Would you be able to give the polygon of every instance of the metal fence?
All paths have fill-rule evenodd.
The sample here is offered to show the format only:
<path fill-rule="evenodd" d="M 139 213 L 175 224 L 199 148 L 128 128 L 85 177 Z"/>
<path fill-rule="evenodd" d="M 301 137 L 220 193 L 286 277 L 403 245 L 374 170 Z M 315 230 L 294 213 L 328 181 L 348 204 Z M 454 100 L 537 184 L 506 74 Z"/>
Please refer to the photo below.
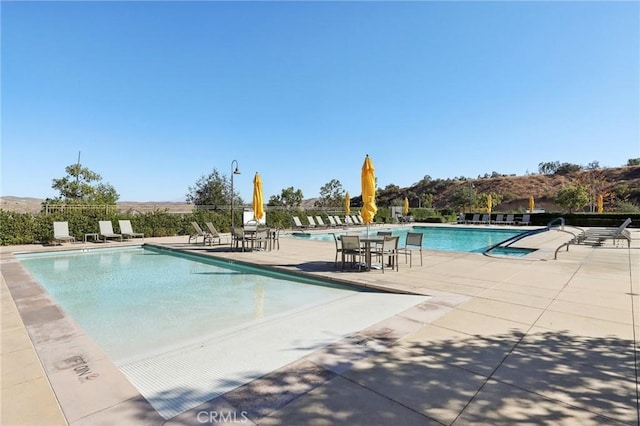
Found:
<path fill-rule="evenodd" d="M 43 214 L 49 214 L 69 212 L 103 212 L 108 214 L 116 211 L 118 206 L 114 205 L 90 205 L 80 204 L 76 205 L 68 204 L 43 204 L 42 209 Z"/>

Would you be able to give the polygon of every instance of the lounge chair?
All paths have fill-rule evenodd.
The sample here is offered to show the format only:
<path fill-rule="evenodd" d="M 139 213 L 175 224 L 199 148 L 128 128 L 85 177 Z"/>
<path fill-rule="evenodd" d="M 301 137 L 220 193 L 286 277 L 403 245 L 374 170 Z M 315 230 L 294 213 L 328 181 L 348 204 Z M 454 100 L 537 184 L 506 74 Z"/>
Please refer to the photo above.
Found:
<path fill-rule="evenodd" d="M 490 218 L 490 214 L 483 214 L 482 217 L 479 222 L 481 224 L 490 224 L 491 222 Z"/>
<path fill-rule="evenodd" d="M 457 224 L 464 224 L 466 223 L 465 219 L 465 215 L 466 214 L 462 213 L 458 216 L 457 220 Z"/>
<path fill-rule="evenodd" d="M 413 252 L 417 251 L 420 255 L 421 266 L 423 265 L 422 248 L 422 242 L 424 234 L 420 232 L 408 232 L 406 236 L 405 246 L 399 249 L 399 254 L 405 254 L 405 264 L 407 261 L 407 257 L 409 257 L 409 265 L 411 269 L 412 263 Z"/>
<path fill-rule="evenodd" d="M 222 236 L 220 235 L 215 227 L 212 222 L 205 222 L 205 226 L 206 226 L 209 232 L 210 236 L 210 244 L 213 244 L 214 240 L 217 240 L 218 244 L 222 244 L 221 240 Z"/>
<path fill-rule="evenodd" d="M 68 222 L 64 221 L 53 221 L 54 235 L 54 240 L 61 244 L 61 243 L 65 241 L 74 242 L 76 241 L 74 237 L 69 234 Z"/>
<path fill-rule="evenodd" d="M 339 216 L 335 215 L 334 218 L 338 226 L 340 226 L 344 228 L 347 228 L 348 226 L 348 224 L 342 222 L 341 218 Z"/>
<path fill-rule="evenodd" d="M 194 243 L 198 244 L 197 243 L 198 238 L 201 237 L 203 238 L 203 245 L 205 245 L 207 241 L 211 242 L 211 235 L 207 232 L 202 230 L 198 223 L 192 220 L 191 224 L 194 230 L 194 233 L 189 236 L 188 243 L 191 243 L 191 240 L 194 240 Z"/>
<path fill-rule="evenodd" d="M 613 244 L 616 244 L 618 240 L 626 240 L 629 248 L 631 243 L 631 236 L 629 231 L 627 228 L 632 222 L 631 218 L 627 218 L 618 228 L 594 228 L 584 231 L 577 235 L 569 241 L 559 246 L 556 250 L 554 255 L 554 259 L 557 259 L 557 254 L 562 247 L 566 247 L 567 252 L 570 245 L 581 245 L 602 246 L 606 240 L 613 240 Z"/>
<path fill-rule="evenodd" d="M 504 224 L 509 225 L 515 225 L 514 214 L 507 214 L 505 221 L 504 219 Z"/>
<path fill-rule="evenodd" d="M 323 228 L 327 228 L 329 226 L 325 224 L 321 216 L 317 215 L 318 216 L 315 216 L 316 223 L 319 227 Z"/>
<path fill-rule="evenodd" d="M 319 227 L 312 216 L 307 216 L 307 220 L 310 228 L 317 228 Z"/>
<path fill-rule="evenodd" d="M 132 228 L 132 226 L 130 220 L 119 220 L 119 225 L 121 234 L 126 238 L 131 238 L 140 237 L 144 240 L 144 233 L 134 232 Z"/>
<path fill-rule="evenodd" d="M 99 225 L 100 231 L 99 235 L 103 240 L 106 244 L 108 238 L 123 240 L 122 234 L 114 233 L 111 221 L 99 221 Z"/>
<path fill-rule="evenodd" d="M 293 216 L 295 227 L 302 231 L 303 231 L 310 227 L 307 225 L 303 225 L 300 220 L 297 216 Z"/>
<path fill-rule="evenodd" d="M 504 224 L 504 215 L 502 214 L 497 214 L 495 219 L 490 222 L 493 224 L 498 224 L 496 225 Z"/>
<path fill-rule="evenodd" d="M 530 225 L 530 215 L 528 214 L 523 214 L 522 218 L 520 220 L 516 220 L 515 223 L 515 224 L 520 225 Z"/>
<path fill-rule="evenodd" d="M 472 218 L 471 220 L 467 220 L 466 223 L 475 224 L 479 224 L 480 222 L 480 214 L 473 214 Z"/>
<path fill-rule="evenodd" d="M 353 221 L 353 220 L 349 215 L 345 215 L 345 223 L 350 226 L 354 226 L 356 225 Z"/>
<path fill-rule="evenodd" d="M 333 227 L 337 227 L 338 225 L 333 216 L 332 215 L 328 215 L 327 217 L 330 225 L 328 226 Z"/>

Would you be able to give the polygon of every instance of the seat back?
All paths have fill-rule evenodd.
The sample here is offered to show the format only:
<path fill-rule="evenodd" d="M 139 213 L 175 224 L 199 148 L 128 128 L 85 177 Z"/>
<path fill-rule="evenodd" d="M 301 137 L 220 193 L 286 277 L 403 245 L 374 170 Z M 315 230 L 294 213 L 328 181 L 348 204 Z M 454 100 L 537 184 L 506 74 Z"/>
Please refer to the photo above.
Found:
<path fill-rule="evenodd" d="M 211 223 L 213 222 L 205 222 L 205 224 L 209 230 L 210 234 L 215 238 L 217 238 L 220 236 L 217 230 L 213 224 Z"/>
<path fill-rule="evenodd" d="M 406 238 L 405 247 L 414 246 L 412 247 L 417 247 L 421 248 L 422 246 L 422 242 L 424 234 L 422 233 L 416 233 L 408 232 L 406 236 Z"/>
<path fill-rule="evenodd" d="M 69 237 L 69 235 L 68 222 L 64 221 L 64 222 L 60 221 L 58 222 L 53 222 L 54 230 L 54 237 Z"/>
<path fill-rule="evenodd" d="M 308 220 L 310 226 L 314 227 L 316 226 L 316 222 L 314 220 L 312 216 L 307 216 L 307 220 Z"/>
<path fill-rule="evenodd" d="M 361 252 L 360 235 L 342 235 L 341 238 L 341 244 L 343 252 Z"/>
<path fill-rule="evenodd" d="M 497 214 L 496 217 L 495 222 L 502 222 L 503 220 L 503 216 L 504 218 L 503 214 Z"/>
<path fill-rule="evenodd" d="M 300 220 L 297 216 L 293 216 L 293 219 L 296 226 L 302 228 L 303 226 Z"/>
<path fill-rule="evenodd" d="M 315 216 L 316 223 L 321 226 L 326 226 L 321 216 Z"/>
<path fill-rule="evenodd" d="M 392 232 L 390 231 L 378 231 L 377 234 L 379 236 L 391 236 L 392 234 Z"/>
<path fill-rule="evenodd" d="M 119 220 L 120 233 L 121 232 L 127 234 L 131 234 L 133 233 L 132 226 L 130 222 L 130 220 Z"/>
<path fill-rule="evenodd" d="M 204 233 L 203 231 L 197 222 L 193 221 L 191 223 L 192 226 L 199 235 L 205 234 Z"/>
<path fill-rule="evenodd" d="M 383 246 L 382 248 L 383 252 L 388 253 L 394 252 L 397 250 L 399 237 L 395 236 L 388 235 L 384 237 Z"/>
<path fill-rule="evenodd" d="M 100 234 L 105 235 L 110 235 L 114 234 L 112 225 L 111 221 L 99 221 Z"/>
<path fill-rule="evenodd" d="M 616 230 L 616 235 L 622 234 L 623 232 L 628 226 L 632 222 L 631 218 L 627 218 Z"/>

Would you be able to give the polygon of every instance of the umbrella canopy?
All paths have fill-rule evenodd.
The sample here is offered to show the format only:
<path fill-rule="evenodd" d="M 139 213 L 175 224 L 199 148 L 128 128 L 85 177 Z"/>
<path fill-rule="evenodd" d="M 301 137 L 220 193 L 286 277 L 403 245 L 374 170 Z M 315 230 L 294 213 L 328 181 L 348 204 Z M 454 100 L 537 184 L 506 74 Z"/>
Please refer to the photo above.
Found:
<path fill-rule="evenodd" d="M 407 197 L 405 197 L 404 201 L 403 210 L 403 214 L 404 216 L 408 215 L 409 209 L 409 202 Z"/>
<path fill-rule="evenodd" d="M 487 196 L 487 212 L 490 213 L 491 213 L 492 209 L 492 202 L 493 204 L 492 196 L 493 195 L 489 194 Z"/>
<path fill-rule="evenodd" d="M 350 196 L 348 191 L 345 196 L 344 205 L 345 212 L 347 215 L 350 214 Z"/>
<path fill-rule="evenodd" d="M 603 196 L 601 193 L 597 198 L 597 212 L 599 213 L 603 213 Z"/>
<path fill-rule="evenodd" d="M 257 220 L 262 219 L 264 215 L 263 196 L 262 182 L 261 178 L 257 172 L 256 173 L 253 182 L 254 183 L 253 194 L 253 201 L 252 205 L 254 213 L 254 219 Z"/>
<path fill-rule="evenodd" d="M 533 213 L 534 207 L 535 205 L 534 198 L 535 197 L 531 196 L 529 198 L 529 213 Z"/>
<path fill-rule="evenodd" d="M 373 222 L 374 217 L 377 212 L 377 207 L 375 203 L 375 195 L 376 191 L 375 184 L 375 169 L 369 156 L 367 154 L 362 167 L 361 182 L 363 206 L 361 212 L 364 223 L 369 224 Z"/>

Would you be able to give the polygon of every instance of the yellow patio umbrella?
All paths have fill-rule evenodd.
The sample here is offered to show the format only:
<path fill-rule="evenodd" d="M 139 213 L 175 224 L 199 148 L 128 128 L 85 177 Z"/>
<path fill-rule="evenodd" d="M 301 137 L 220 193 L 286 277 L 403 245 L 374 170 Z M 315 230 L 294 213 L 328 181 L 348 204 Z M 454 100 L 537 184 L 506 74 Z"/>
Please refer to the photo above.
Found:
<path fill-rule="evenodd" d="M 487 212 L 490 213 L 492 212 L 492 196 L 493 195 L 489 194 L 487 196 Z"/>
<path fill-rule="evenodd" d="M 404 200 L 403 211 L 403 215 L 406 216 L 408 215 L 409 209 L 409 202 L 407 197 L 406 196 Z"/>
<path fill-rule="evenodd" d="M 344 201 L 344 206 L 345 212 L 348 216 L 350 213 L 350 197 L 349 192 L 346 192 L 345 198 Z"/>
<path fill-rule="evenodd" d="M 375 170 L 370 158 L 367 154 L 362 167 L 361 182 L 362 196 L 363 206 L 361 210 L 361 213 L 364 223 L 368 225 L 373 222 L 374 217 L 377 212 L 377 207 L 375 201 L 375 195 L 376 191 L 375 184 Z"/>
<path fill-rule="evenodd" d="M 254 219 L 257 220 L 262 219 L 264 215 L 263 196 L 262 181 L 260 175 L 256 172 L 253 182 L 254 183 L 253 194 L 253 201 L 252 205 L 254 214 Z"/>
<path fill-rule="evenodd" d="M 529 198 L 529 213 L 533 213 L 533 212 L 535 205 L 534 198 L 535 197 L 531 196 Z"/>
<path fill-rule="evenodd" d="M 603 195 L 601 194 L 599 194 L 597 198 L 597 212 L 599 213 L 603 213 Z"/>

